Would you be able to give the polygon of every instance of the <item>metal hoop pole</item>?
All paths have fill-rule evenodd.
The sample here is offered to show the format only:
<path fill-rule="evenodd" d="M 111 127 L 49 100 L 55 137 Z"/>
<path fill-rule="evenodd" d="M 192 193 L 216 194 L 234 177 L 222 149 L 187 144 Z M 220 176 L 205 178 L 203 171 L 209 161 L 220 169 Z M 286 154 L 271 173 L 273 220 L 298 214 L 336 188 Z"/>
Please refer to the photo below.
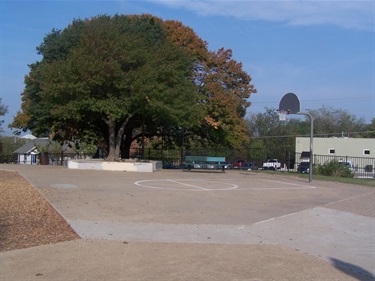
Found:
<path fill-rule="evenodd" d="M 304 115 L 305 115 L 309 117 L 311 125 L 310 126 L 310 157 L 309 174 L 309 182 L 312 182 L 312 173 L 313 163 L 312 165 L 313 159 L 313 116 L 306 112 L 299 112 L 295 114 Z"/>

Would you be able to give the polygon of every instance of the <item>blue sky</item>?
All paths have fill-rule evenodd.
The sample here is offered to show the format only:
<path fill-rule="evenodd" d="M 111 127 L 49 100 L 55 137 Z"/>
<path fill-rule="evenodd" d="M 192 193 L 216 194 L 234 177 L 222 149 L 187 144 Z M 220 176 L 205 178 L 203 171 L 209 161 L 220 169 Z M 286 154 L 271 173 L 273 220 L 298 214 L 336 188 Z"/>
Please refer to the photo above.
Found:
<path fill-rule="evenodd" d="M 375 115 L 375 1 L 357 0 L 348 1 L 340 0 L 325 1 L 321 0 L 310 1 L 302 0 L 269 1 L 171 0 L 128 1 L 36 1 L 0 0 L 0 97 L 9 110 L 3 125 L 6 135 L 13 133 L 7 127 L 20 108 L 21 102 L 20 94 L 24 87 L 23 80 L 28 71 L 28 65 L 42 58 L 36 54 L 36 48 L 53 28 L 63 29 L 75 18 L 88 18 L 101 14 L 136 14 L 149 13 L 164 19 L 178 20 L 195 31 L 199 37 L 208 42 L 209 49 L 214 51 L 222 47 L 233 50 L 233 58 L 243 64 L 243 69 L 253 78 L 252 82 L 259 93 L 250 96 L 252 104 L 247 113 L 264 112 L 265 107 L 277 108 L 281 97 L 291 91 L 300 98 L 302 111 L 319 108 L 323 106 L 346 110 L 358 118 L 364 118 L 368 124 Z"/>

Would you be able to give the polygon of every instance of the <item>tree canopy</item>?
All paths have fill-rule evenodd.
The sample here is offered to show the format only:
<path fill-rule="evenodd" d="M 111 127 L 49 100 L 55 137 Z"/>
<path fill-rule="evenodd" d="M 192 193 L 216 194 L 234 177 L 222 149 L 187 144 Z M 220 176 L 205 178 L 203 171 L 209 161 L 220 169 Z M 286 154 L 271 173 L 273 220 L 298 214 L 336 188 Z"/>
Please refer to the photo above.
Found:
<path fill-rule="evenodd" d="M 367 129 L 367 137 L 374 138 L 375 138 L 375 117 L 373 118 L 372 119 L 370 124 L 368 124 Z"/>
<path fill-rule="evenodd" d="M 113 16 L 100 16 L 84 20 L 75 20 L 64 30 L 52 30 L 37 49 L 38 53 L 42 55 L 42 60 L 30 65 L 30 72 L 25 78 L 25 88 L 22 94 L 22 111 L 17 114 L 11 126 L 24 130 L 30 129 L 36 135 L 49 134 L 60 140 L 76 138 L 106 142 L 109 149 L 108 159 L 116 159 L 120 153 L 120 149 L 127 150 L 133 140 L 140 136 L 136 131 L 152 136 L 161 127 L 183 128 L 191 138 L 231 145 L 236 145 L 247 140 L 245 124 L 243 118 L 249 104 L 247 100 L 255 90 L 250 83 L 251 77 L 242 70 L 242 65 L 233 60 L 231 50 L 220 49 L 217 53 L 208 51 L 206 42 L 202 40 L 189 28 L 176 21 L 164 21 L 150 15 L 130 16 L 117 15 Z"/>
<path fill-rule="evenodd" d="M 354 115 L 349 113 L 345 110 L 328 107 L 323 107 L 313 110 L 311 109 L 306 111 L 314 118 L 314 136 L 328 137 L 344 135 L 354 137 L 366 135 L 367 130 L 371 129 L 371 125 L 367 125 L 363 118 L 358 118 Z M 308 136 L 310 133 L 310 120 L 307 116 L 304 120 L 290 118 L 285 122 L 280 122 L 275 108 L 265 108 L 265 113 L 254 113 L 249 115 L 246 121 L 250 137 L 257 138 L 268 136 L 283 136 L 279 128 L 286 127 L 289 135 L 292 136 L 303 135 Z"/>
<path fill-rule="evenodd" d="M 323 107 L 313 110 L 307 110 L 314 119 L 314 134 L 322 136 L 336 136 L 340 134 L 344 134 L 347 136 L 357 136 L 362 131 L 366 130 L 366 124 L 363 118 L 358 118 L 344 110 L 340 109 L 336 109 L 331 107 Z"/>

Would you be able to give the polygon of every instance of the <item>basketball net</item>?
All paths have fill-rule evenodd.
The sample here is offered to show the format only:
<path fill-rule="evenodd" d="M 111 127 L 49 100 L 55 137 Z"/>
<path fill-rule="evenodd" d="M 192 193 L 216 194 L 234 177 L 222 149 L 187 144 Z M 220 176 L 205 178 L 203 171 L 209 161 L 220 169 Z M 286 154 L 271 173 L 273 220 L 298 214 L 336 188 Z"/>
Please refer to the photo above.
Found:
<path fill-rule="evenodd" d="M 288 111 L 282 110 L 277 110 L 277 113 L 279 117 L 279 121 L 286 121 L 286 116 L 288 113 Z"/>

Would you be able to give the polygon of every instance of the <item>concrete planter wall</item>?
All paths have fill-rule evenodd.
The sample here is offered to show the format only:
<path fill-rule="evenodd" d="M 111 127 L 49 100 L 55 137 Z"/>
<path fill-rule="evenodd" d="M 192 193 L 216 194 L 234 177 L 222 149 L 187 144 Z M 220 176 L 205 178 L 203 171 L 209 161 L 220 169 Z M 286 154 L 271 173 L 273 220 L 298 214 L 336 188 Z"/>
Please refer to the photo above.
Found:
<path fill-rule="evenodd" d="M 154 172 L 162 169 L 162 161 L 157 161 L 141 162 L 135 161 L 113 162 L 108 161 L 93 159 L 70 159 L 65 161 L 65 166 L 70 169 L 74 169 L 97 170 L 119 171 L 140 172 Z"/>

